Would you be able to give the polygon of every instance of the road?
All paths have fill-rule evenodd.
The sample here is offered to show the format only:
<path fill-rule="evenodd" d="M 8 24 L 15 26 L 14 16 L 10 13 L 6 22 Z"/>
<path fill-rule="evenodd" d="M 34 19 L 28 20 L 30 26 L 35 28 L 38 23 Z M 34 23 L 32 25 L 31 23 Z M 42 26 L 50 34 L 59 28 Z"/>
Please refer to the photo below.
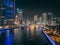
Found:
<path fill-rule="evenodd" d="M 3 31 L 0 31 L 0 45 L 51 45 L 47 38 L 45 36 L 42 32 L 42 30 L 28 30 L 22 29 L 22 30 L 19 28 L 16 29 Z"/>
<path fill-rule="evenodd" d="M 57 30 L 52 31 L 50 30 L 44 30 L 50 37 L 53 41 L 54 40 L 57 45 L 60 45 L 60 35 L 57 31 L 55 35 L 54 32 L 55 31 Z"/>

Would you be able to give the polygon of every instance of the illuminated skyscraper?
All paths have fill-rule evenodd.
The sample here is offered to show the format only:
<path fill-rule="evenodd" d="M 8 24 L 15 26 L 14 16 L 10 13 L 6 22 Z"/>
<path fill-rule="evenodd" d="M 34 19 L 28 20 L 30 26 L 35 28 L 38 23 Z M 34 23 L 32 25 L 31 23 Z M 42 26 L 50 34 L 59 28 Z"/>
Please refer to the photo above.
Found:
<path fill-rule="evenodd" d="M 52 13 L 48 13 L 48 24 L 50 25 L 54 25 L 53 21 L 53 17 Z"/>
<path fill-rule="evenodd" d="M 3 3 L 3 4 L 5 7 L 6 8 L 5 13 L 6 18 L 11 19 L 9 18 L 14 18 L 15 14 L 15 0 L 4 0 Z"/>
<path fill-rule="evenodd" d="M 34 17 L 34 21 L 37 21 L 38 20 L 38 16 L 36 14 Z"/>
<path fill-rule="evenodd" d="M 47 21 L 47 13 L 43 13 L 42 16 L 43 14 L 43 24 L 46 25 Z"/>
<path fill-rule="evenodd" d="M 20 23 L 21 25 L 23 20 L 23 16 L 22 12 L 23 14 L 23 9 L 21 9 L 17 8 L 16 13 L 18 17 L 18 19 Z"/>
<path fill-rule="evenodd" d="M 14 19 L 15 13 L 15 0 L 0 0 L 1 2 L 1 11 L 0 9 L 1 13 L 0 15 L 1 19 L 4 19 L 0 22 L 2 22 L 3 25 L 5 23 L 3 23 L 5 20 Z"/>
<path fill-rule="evenodd" d="M 40 24 L 42 24 L 42 17 L 39 17 Z"/>
<path fill-rule="evenodd" d="M 3 4 L 3 0 L 0 0 L 0 26 L 4 25 L 3 22 L 4 24 L 5 16 L 5 10 L 6 10 L 4 5 Z"/>
<path fill-rule="evenodd" d="M 35 15 L 34 18 L 34 24 L 37 24 L 38 19 L 38 15 Z"/>

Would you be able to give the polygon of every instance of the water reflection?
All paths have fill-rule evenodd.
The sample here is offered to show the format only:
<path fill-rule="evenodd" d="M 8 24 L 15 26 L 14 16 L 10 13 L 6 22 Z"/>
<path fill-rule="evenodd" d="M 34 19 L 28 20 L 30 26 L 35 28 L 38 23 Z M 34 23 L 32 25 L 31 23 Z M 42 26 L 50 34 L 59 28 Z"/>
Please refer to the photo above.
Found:
<path fill-rule="evenodd" d="M 6 36 L 5 43 L 5 45 L 13 45 L 14 37 L 12 32 L 10 31 L 12 30 L 10 30 L 5 31 L 7 32 L 5 36 Z"/>
<path fill-rule="evenodd" d="M 35 30 L 35 29 L 34 30 L 27 30 L 23 28 L 21 29 L 20 28 L 17 28 L 18 29 L 4 30 L 4 31 L 0 31 L 0 45 L 41 45 L 41 44 L 44 44 L 41 42 L 40 38 L 37 37 L 37 36 L 40 32 L 39 30 Z M 41 34 L 39 35 L 40 36 Z M 40 42 L 38 43 L 38 42 Z M 37 37 L 37 38 L 36 38 Z M 36 42 L 37 42 L 37 43 Z"/>
<path fill-rule="evenodd" d="M 13 39 L 14 37 L 12 32 L 10 31 L 12 30 L 3 30 L 5 31 L 0 31 L 0 45 L 13 45 Z"/>
<path fill-rule="evenodd" d="M 12 30 L 8 30 L 0 31 L 0 45 L 20 45 L 18 44 L 22 45 L 27 44 L 28 39 L 31 39 L 33 36 L 34 38 L 34 36 L 36 32 L 36 30 L 34 33 L 34 30 L 26 30 L 22 28 L 22 30 L 19 28 Z"/>
<path fill-rule="evenodd" d="M 14 29 L 14 33 L 15 45 L 21 44 L 22 43 L 21 34 L 21 30 L 17 29 Z"/>

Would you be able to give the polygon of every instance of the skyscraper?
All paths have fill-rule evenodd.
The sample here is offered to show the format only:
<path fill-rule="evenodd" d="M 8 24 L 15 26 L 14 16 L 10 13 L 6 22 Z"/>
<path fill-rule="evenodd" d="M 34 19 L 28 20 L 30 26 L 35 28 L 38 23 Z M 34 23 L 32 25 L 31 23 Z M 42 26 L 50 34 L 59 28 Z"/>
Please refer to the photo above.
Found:
<path fill-rule="evenodd" d="M 5 15 L 5 10 L 6 10 L 4 5 L 2 4 L 4 4 L 3 1 L 4 0 L 0 0 L 0 26 L 4 25 Z"/>
<path fill-rule="evenodd" d="M 3 4 L 5 7 L 6 8 L 5 13 L 6 18 L 11 19 L 9 18 L 14 18 L 15 10 L 15 0 L 4 0 L 3 3 Z"/>
<path fill-rule="evenodd" d="M 48 13 L 48 21 L 49 25 L 54 25 L 53 22 L 53 14 L 52 13 Z"/>
<path fill-rule="evenodd" d="M 23 10 L 24 9 L 21 9 L 17 8 L 16 13 L 17 15 L 15 16 L 19 16 L 15 19 L 19 18 L 18 19 L 18 20 L 20 23 L 21 25 L 23 20 L 23 14 L 22 16 Z"/>
<path fill-rule="evenodd" d="M 34 24 L 37 24 L 38 19 L 38 15 L 35 15 L 34 18 Z"/>
<path fill-rule="evenodd" d="M 47 13 L 42 13 L 43 17 L 43 24 L 46 25 L 47 21 Z"/>
<path fill-rule="evenodd" d="M 1 11 L 0 9 L 1 13 L 0 16 L 2 20 L 1 22 L 4 26 L 4 23 L 2 22 L 6 21 L 7 24 L 7 20 L 12 19 L 14 19 L 15 13 L 15 0 L 0 0 L 1 2 Z"/>
<path fill-rule="evenodd" d="M 42 17 L 39 17 L 40 24 L 42 24 Z"/>

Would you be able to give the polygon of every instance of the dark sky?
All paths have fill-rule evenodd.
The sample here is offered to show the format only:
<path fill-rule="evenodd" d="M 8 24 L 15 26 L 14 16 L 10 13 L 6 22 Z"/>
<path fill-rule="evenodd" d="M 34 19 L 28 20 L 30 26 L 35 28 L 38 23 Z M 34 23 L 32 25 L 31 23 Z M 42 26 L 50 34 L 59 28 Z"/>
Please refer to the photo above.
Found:
<path fill-rule="evenodd" d="M 40 15 L 41 12 L 50 12 L 55 13 L 53 14 L 59 16 L 60 14 L 60 1 L 56 0 L 16 0 L 16 7 L 22 8 L 24 12 L 24 16 L 26 17 L 30 15 L 31 18 L 34 14 L 36 14 Z"/>

